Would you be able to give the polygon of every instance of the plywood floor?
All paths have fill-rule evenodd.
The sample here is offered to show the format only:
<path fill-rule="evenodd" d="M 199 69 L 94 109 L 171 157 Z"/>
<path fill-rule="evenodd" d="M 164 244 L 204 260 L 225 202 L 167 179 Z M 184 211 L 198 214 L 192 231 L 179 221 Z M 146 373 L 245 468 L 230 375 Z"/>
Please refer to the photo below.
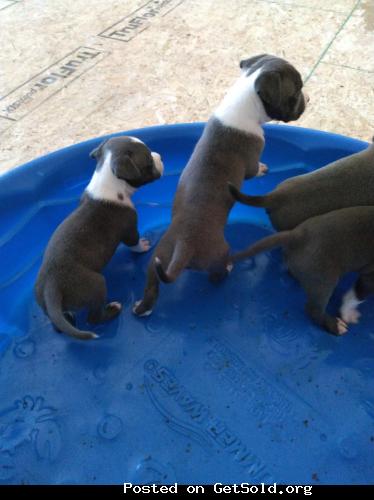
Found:
<path fill-rule="evenodd" d="M 79 141 L 107 133 L 155 124 L 205 120 L 238 74 L 238 62 L 241 58 L 264 52 L 273 53 L 289 59 L 301 71 L 311 98 L 311 105 L 298 124 L 341 133 L 368 140 L 374 135 L 374 0 L 182 0 L 63 0 L 0 0 L 0 172 L 4 172 L 37 156 Z"/>

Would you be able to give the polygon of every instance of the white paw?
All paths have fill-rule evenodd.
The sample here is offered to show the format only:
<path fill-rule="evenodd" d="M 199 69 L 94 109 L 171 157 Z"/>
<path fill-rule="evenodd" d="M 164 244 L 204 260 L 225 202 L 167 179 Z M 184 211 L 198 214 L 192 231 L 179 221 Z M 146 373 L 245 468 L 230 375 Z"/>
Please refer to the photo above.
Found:
<path fill-rule="evenodd" d="M 258 167 L 257 177 L 263 176 L 267 174 L 269 169 L 267 165 L 262 163 L 259 163 L 259 169 Z"/>
<path fill-rule="evenodd" d="M 337 317 L 337 321 L 338 333 L 339 335 L 343 335 L 348 332 L 348 327 L 346 323 L 342 319 L 338 318 Z"/>
<path fill-rule="evenodd" d="M 151 247 L 151 244 L 149 240 L 145 238 L 140 238 L 138 244 L 129 248 L 133 252 L 141 253 L 149 251 Z"/>
<path fill-rule="evenodd" d="M 137 300 L 139 301 L 136 301 L 132 309 L 132 310 L 134 314 L 140 317 L 144 317 L 149 316 L 152 312 L 152 310 L 145 311 L 144 313 L 140 314 L 139 315 L 136 311 L 136 308 L 140 305 L 142 301 L 141 300 Z"/>
<path fill-rule="evenodd" d="M 233 263 L 228 263 L 230 264 L 227 264 L 226 268 L 229 274 L 230 272 L 231 274 L 231 270 L 232 271 L 234 266 Z"/>

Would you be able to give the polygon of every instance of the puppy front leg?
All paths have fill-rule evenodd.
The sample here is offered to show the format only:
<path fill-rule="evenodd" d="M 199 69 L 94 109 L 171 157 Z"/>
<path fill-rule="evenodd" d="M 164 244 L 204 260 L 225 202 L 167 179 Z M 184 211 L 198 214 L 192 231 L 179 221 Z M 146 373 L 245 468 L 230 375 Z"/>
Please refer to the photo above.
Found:
<path fill-rule="evenodd" d="M 88 314 L 88 322 L 94 324 L 109 321 L 113 319 L 118 316 L 122 309 L 122 305 L 118 302 L 112 302 L 105 305 L 100 303 L 94 304 L 90 307 Z"/>
<path fill-rule="evenodd" d="M 148 266 L 146 287 L 145 287 L 143 299 L 136 302 L 133 308 L 133 313 L 139 316 L 147 316 L 151 314 L 153 307 L 156 302 L 158 298 L 159 292 L 159 280 L 155 268 L 154 263 L 154 259 L 152 259 Z"/>
<path fill-rule="evenodd" d="M 138 242 L 136 245 L 132 246 L 129 247 L 132 252 L 141 253 L 143 253 L 149 251 L 151 247 L 151 243 L 148 239 L 144 238 L 139 238 Z"/>
<path fill-rule="evenodd" d="M 140 238 L 138 231 L 136 226 L 129 231 L 127 231 L 123 238 L 122 242 L 129 247 L 132 252 L 140 253 L 147 252 L 151 248 L 151 244 L 149 240 L 145 238 Z"/>
<path fill-rule="evenodd" d="M 108 321 L 116 317 L 121 312 L 122 306 L 119 302 L 113 302 L 107 303 L 107 289 L 105 279 L 101 274 L 93 272 L 86 272 L 86 285 L 88 292 L 91 296 L 90 297 L 88 311 L 88 322 L 94 324 Z"/>
<path fill-rule="evenodd" d="M 246 180 L 250 179 L 256 176 L 259 177 L 263 176 L 267 174 L 269 169 L 268 168 L 266 164 L 259 162 L 253 162 L 253 161 L 246 167 L 245 178 Z"/>
<path fill-rule="evenodd" d="M 265 164 L 260 162 L 258 167 L 258 171 L 256 175 L 257 177 L 261 177 L 267 174 L 269 170 L 268 166 Z"/>
<path fill-rule="evenodd" d="M 339 336 L 344 334 L 348 331 L 348 327 L 345 321 L 338 317 L 333 317 L 326 313 L 327 306 L 337 282 L 338 281 L 330 282 L 326 278 L 326 281 L 317 283 L 312 281 L 303 287 L 307 294 L 306 312 L 314 322 L 331 333 Z"/>

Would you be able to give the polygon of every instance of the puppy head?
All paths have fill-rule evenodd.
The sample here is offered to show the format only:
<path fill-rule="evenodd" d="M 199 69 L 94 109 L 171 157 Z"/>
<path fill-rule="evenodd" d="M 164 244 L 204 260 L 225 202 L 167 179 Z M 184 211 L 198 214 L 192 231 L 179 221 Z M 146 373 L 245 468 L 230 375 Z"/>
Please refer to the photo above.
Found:
<path fill-rule="evenodd" d="M 287 122 L 298 119 L 304 111 L 308 100 L 302 91 L 303 83 L 300 73 L 288 62 L 275 56 L 263 54 L 244 60 L 240 61 L 240 67 L 247 77 L 256 71 L 260 70 L 255 82 L 255 90 L 261 100 L 267 115 L 272 119 Z"/>
<path fill-rule="evenodd" d="M 97 170 L 100 170 L 102 163 L 105 159 L 106 154 L 109 150 L 111 154 L 111 162 L 110 167 L 113 173 L 117 178 L 125 181 L 131 186 L 136 188 L 160 178 L 163 173 L 164 167 L 159 154 L 151 151 L 143 142 L 134 137 L 123 136 L 109 139 L 103 142 L 95 149 L 90 153 L 90 157 L 97 159 Z"/>

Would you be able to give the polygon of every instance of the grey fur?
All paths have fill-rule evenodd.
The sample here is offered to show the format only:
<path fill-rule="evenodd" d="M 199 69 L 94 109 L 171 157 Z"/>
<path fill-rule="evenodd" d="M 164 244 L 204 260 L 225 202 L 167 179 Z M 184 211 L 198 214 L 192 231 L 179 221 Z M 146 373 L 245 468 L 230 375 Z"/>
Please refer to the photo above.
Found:
<path fill-rule="evenodd" d="M 359 300 L 363 300 L 374 291 L 374 206 L 364 206 L 340 209 L 318 216 L 310 218 L 292 230 L 280 232 L 269 236 L 257 242 L 247 249 L 232 256 L 233 263 L 253 256 L 258 253 L 279 246 L 283 247 L 285 257 L 285 261 L 290 272 L 300 283 L 307 295 L 306 311 L 313 321 L 330 332 L 337 335 L 342 333 L 341 328 L 346 329 L 341 319 L 326 314 L 326 308 L 330 298 L 340 278 L 348 272 L 357 272 L 360 276 L 354 289 Z"/>
<path fill-rule="evenodd" d="M 260 156 L 264 145 L 261 137 L 226 126 L 213 115 L 208 122 L 180 179 L 174 201 L 171 224 L 157 246 L 148 268 L 147 281 L 143 299 L 134 305 L 134 313 L 141 316 L 150 313 L 157 299 L 159 291 L 159 279 L 169 283 L 174 281 L 184 269 L 189 268 L 208 272 L 211 280 L 217 282 L 228 274 L 229 248 L 224 236 L 224 230 L 228 215 L 234 202 L 226 188 L 229 181 L 239 188 L 244 179 L 253 178 L 258 173 Z M 263 78 L 257 86 L 257 92 L 266 95 L 271 102 L 267 106 L 278 116 L 287 121 L 301 114 L 305 107 L 304 99 L 295 101 L 295 107 L 290 108 L 288 98 L 298 94 L 302 85 L 300 74 L 289 63 L 273 56 L 262 56 L 254 60 L 255 65 L 252 69 L 250 63 L 242 61 L 241 66 L 248 70 L 248 75 L 255 69 L 262 68 L 261 75 L 279 73 L 279 84 L 274 90 L 272 78 Z M 270 99 L 271 92 L 276 93 Z"/>
<path fill-rule="evenodd" d="M 309 218 L 342 208 L 358 206 L 374 205 L 374 145 L 370 144 L 367 149 L 355 154 L 343 158 L 313 172 L 288 179 L 277 186 L 275 190 L 265 196 L 250 196 L 239 192 L 236 186 L 231 186 L 230 190 L 234 198 L 242 203 L 253 206 L 266 208 L 274 228 L 278 230 L 285 230 L 292 229 Z"/>
<path fill-rule="evenodd" d="M 247 75 L 251 74 L 261 67 L 262 71 L 258 79 L 256 80 L 255 89 L 261 99 L 268 116 L 275 120 L 281 120 L 285 122 L 293 121 L 298 119 L 305 109 L 305 102 L 304 95 L 302 91 L 303 83 L 300 73 L 286 60 L 266 54 L 262 54 L 239 62 L 241 69 L 247 71 Z"/>
<path fill-rule="evenodd" d="M 79 330 L 72 325 L 68 318 L 67 312 L 88 307 L 88 318 L 90 322 L 95 323 L 112 319 L 120 312 L 120 305 L 116 303 L 107 304 L 106 283 L 101 271 L 111 258 L 120 242 L 132 247 L 138 243 L 137 216 L 135 209 L 111 202 L 94 199 L 86 191 L 82 196 L 80 205 L 59 225 L 49 241 L 37 279 L 35 287 L 36 298 L 39 305 L 50 318 L 56 329 L 81 340 L 86 340 L 98 337 L 92 332 Z M 112 156 L 111 167 L 116 176 L 137 187 L 159 178 L 160 174 L 156 168 L 150 151 L 143 143 L 134 141 L 128 137 L 117 137 L 104 142 L 90 154 L 98 161 L 96 170 L 100 170 L 106 154 L 109 150 Z"/>

